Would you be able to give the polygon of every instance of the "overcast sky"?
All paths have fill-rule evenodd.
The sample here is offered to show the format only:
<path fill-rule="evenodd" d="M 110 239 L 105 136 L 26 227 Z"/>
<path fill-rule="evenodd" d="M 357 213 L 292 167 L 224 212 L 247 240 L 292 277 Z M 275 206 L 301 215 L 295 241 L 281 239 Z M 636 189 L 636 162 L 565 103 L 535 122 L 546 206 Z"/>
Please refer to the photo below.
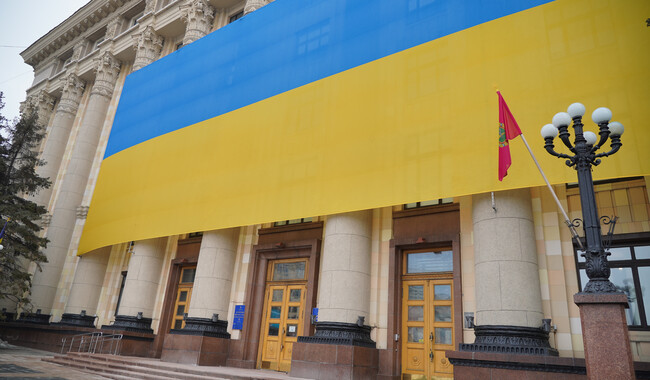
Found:
<path fill-rule="evenodd" d="M 90 0 L 0 0 L 0 91 L 4 93 L 5 107 L 0 112 L 10 120 L 19 115 L 19 103 L 25 100 L 27 89 L 31 86 L 34 76 L 32 67 L 24 63 L 20 53 L 42 36 L 62 22 Z"/>

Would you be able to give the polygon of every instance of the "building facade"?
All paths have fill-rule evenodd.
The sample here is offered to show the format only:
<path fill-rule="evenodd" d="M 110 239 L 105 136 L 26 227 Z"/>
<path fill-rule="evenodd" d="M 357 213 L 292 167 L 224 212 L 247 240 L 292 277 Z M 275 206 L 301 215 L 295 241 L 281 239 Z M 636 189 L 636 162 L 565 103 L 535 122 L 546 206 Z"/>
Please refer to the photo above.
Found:
<path fill-rule="evenodd" d="M 342 367 L 359 377 L 452 378 L 454 369 L 444 352 L 475 341 L 474 325 L 502 325 L 536 329 L 549 334 L 545 353 L 570 358 L 585 358 L 579 312 L 572 298 L 586 282 L 585 264 L 547 187 L 537 185 L 468 193 L 457 193 L 376 207 L 215 229 L 149 237 L 112 244 L 78 255 L 82 235 L 127 76 L 177 51 L 214 32 L 276 5 L 266 0 L 92 0 L 21 54 L 36 74 L 22 111 L 36 110 L 48 134 L 40 150 L 46 164 L 38 170 L 54 184 L 34 197 L 35 201 L 48 207 L 49 215 L 43 222 L 45 235 L 50 241 L 46 251 L 49 262 L 33 274 L 32 300 L 34 309 L 30 322 L 49 323 L 53 332 L 64 326 L 86 329 L 100 328 L 123 331 L 136 343 L 124 346 L 124 353 L 201 364 L 275 369 L 298 377 L 329 376 Z M 650 176 L 642 162 L 632 176 L 622 169 L 595 184 L 599 214 L 618 218 L 611 242 L 612 282 L 628 295 L 630 307 L 626 312 L 634 361 L 650 362 Z M 552 186 L 571 219 L 582 217 L 578 187 L 570 182 Z M 320 358 L 310 345 L 321 347 L 321 355 L 344 358 L 340 361 Z M 642 104 L 649 97 L 631 92 Z M 557 6 L 573 6 L 571 1 L 559 0 Z M 118 187 L 133 186 L 127 180 Z M 423 8 L 427 1 L 414 1 Z"/>

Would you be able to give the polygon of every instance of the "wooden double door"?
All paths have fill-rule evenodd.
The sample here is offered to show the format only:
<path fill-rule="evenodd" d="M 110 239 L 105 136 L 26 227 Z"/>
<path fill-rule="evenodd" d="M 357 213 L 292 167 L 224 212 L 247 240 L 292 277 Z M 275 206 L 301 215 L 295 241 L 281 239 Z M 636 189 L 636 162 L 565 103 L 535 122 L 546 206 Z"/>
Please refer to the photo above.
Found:
<path fill-rule="evenodd" d="M 452 278 L 447 279 L 429 279 L 403 280 L 402 323 L 402 378 L 410 380 L 424 380 L 453 378 L 453 367 L 446 358 L 445 350 L 453 350 L 454 344 L 454 332 L 453 287 Z"/>

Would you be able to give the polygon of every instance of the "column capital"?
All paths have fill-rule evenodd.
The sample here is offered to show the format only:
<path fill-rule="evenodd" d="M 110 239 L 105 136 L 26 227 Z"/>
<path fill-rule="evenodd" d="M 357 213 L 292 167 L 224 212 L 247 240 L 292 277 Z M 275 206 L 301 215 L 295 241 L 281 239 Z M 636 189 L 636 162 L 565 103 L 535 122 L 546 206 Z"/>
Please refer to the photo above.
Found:
<path fill-rule="evenodd" d="M 71 59 L 71 61 L 79 61 L 82 57 L 83 54 L 85 50 L 88 45 L 88 41 L 86 39 L 82 39 L 82 40 L 76 43 L 73 47 L 73 51 Z"/>
<path fill-rule="evenodd" d="M 20 112 L 24 114 L 36 112 L 38 116 L 38 122 L 45 127 L 49 119 L 55 102 L 55 98 L 43 90 L 38 92 L 27 97 L 25 101 L 20 104 Z"/>
<path fill-rule="evenodd" d="M 156 0 L 145 0 L 145 5 L 144 14 L 153 13 L 155 9 Z"/>
<path fill-rule="evenodd" d="M 74 73 L 70 73 L 61 79 L 63 83 L 63 89 L 61 99 L 56 112 L 63 112 L 75 115 L 85 87 L 85 82 L 82 80 Z"/>
<path fill-rule="evenodd" d="M 181 19 L 187 24 L 186 29 L 186 33 L 183 42 L 185 46 L 206 35 L 210 32 L 214 18 L 215 10 L 206 0 L 188 0 L 185 4 L 180 6 L 181 15 Z"/>
<path fill-rule="evenodd" d="M 133 70 L 133 72 L 153 62 L 159 57 L 163 44 L 163 37 L 157 34 L 152 26 L 147 26 L 139 33 L 132 36 L 132 37 L 136 44 L 134 47 L 136 54 Z"/>
<path fill-rule="evenodd" d="M 95 82 L 92 88 L 91 95 L 100 95 L 109 98 L 112 96 L 115 84 L 120 71 L 121 62 L 114 57 L 110 52 L 106 51 L 94 60 L 96 66 L 95 70 L 96 76 Z"/>
<path fill-rule="evenodd" d="M 246 0 L 246 2 L 244 6 L 244 15 L 246 15 L 270 3 L 266 0 Z"/>

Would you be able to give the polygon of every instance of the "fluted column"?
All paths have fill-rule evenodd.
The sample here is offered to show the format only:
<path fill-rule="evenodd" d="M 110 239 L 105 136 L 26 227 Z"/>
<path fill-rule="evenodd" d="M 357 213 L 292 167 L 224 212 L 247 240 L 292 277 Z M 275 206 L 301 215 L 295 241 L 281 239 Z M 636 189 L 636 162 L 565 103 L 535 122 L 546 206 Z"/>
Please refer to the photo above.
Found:
<path fill-rule="evenodd" d="M 117 315 L 132 316 L 137 316 L 138 312 L 142 312 L 144 318 L 152 318 L 155 305 L 157 291 L 162 277 L 161 274 L 167 238 L 156 238 L 136 242 L 133 251 L 133 255 L 130 260 L 122 298 Z"/>
<path fill-rule="evenodd" d="M 104 122 L 120 69 L 120 62 L 116 59 L 108 51 L 95 59 L 96 69 L 96 78 L 87 105 L 85 114 L 80 126 L 72 151 L 69 164 L 61 183 L 59 192 L 47 233 L 47 237 L 50 241 L 45 251 L 49 262 L 42 265 L 44 271 L 35 273 L 33 281 L 32 294 L 32 303 L 46 313 L 50 313 L 63 266 L 70 244 L 76 218 L 77 210 L 81 205 Z"/>
<path fill-rule="evenodd" d="M 267 0 L 246 0 L 246 2 L 244 6 L 244 15 L 246 15 L 268 4 L 270 2 Z"/>
<path fill-rule="evenodd" d="M 78 314 L 84 309 L 87 315 L 94 316 L 97 311 L 97 307 L 103 284 L 110 255 L 111 247 L 105 247 L 94 251 L 90 252 L 80 257 L 75 271 L 75 275 L 68 300 L 65 307 L 65 313 Z"/>
<path fill-rule="evenodd" d="M 239 228 L 211 231 L 203 233 L 192 295 L 188 312 L 188 317 L 210 318 L 214 313 L 219 314 L 219 319 L 226 319 L 229 305 L 239 232 Z"/>
<path fill-rule="evenodd" d="M 475 195 L 473 201 L 474 244 L 475 248 L 476 316 L 476 325 L 504 325 L 530 327 L 541 327 L 543 315 L 536 247 L 530 193 L 529 189 L 514 190 L 495 193 L 496 212 L 494 211 L 490 193 Z"/>
<path fill-rule="evenodd" d="M 136 43 L 134 47 L 136 51 L 135 62 L 134 60 L 133 71 L 139 70 L 143 67 L 148 65 L 159 58 L 163 43 L 163 38 L 157 34 L 152 26 L 148 26 L 140 33 L 132 36 Z"/>
<path fill-rule="evenodd" d="M 63 90 L 61 98 L 55 112 L 51 127 L 46 139 L 43 151 L 40 158 L 45 161 L 44 165 L 37 167 L 36 170 L 39 176 L 48 178 L 52 181 L 53 185 L 48 188 L 42 189 L 31 199 L 38 204 L 47 207 L 49 203 L 56 178 L 59 171 L 72 126 L 74 121 L 85 86 L 85 82 L 80 79 L 74 74 L 70 73 L 63 80 Z"/>
<path fill-rule="evenodd" d="M 190 0 L 185 4 L 180 7 L 182 20 L 186 23 L 186 32 L 183 41 L 183 45 L 189 44 L 207 35 L 211 30 L 215 12 L 214 8 L 204 0 Z"/>
<path fill-rule="evenodd" d="M 370 308 L 371 247 L 372 212 L 368 210 L 329 216 L 326 221 L 318 297 L 319 321 L 347 323 L 356 323 L 358 316 L 368 317 Z"/>

